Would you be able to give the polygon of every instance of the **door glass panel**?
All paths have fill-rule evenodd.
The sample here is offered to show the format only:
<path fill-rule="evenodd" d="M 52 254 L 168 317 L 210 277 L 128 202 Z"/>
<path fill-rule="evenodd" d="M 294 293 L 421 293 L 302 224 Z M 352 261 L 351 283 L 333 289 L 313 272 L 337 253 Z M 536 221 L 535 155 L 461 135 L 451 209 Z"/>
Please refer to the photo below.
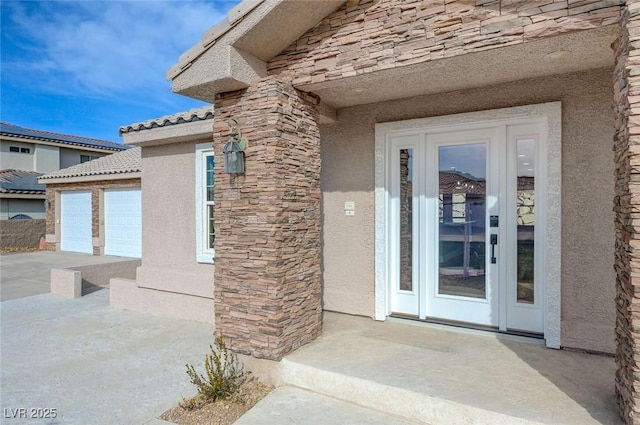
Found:
<path fill-rule="evenodd" d="M 534 237 L 535 215 L 535 169 L 534 164 L 535 140 L 527 139 L 525 140 L 517 140 L 517 199 L 516 203 L 517 211 L 517 302 L 530 304 L 534 304 Z"/>
<path fill-rule="evenodd" d="M 413 291 L 412 261 L 413 247 L 413 231 L 412 227 L 413 211 L 413 187 L 412 183 L 413 177 L 413 149 L 409 148 L 400 150 L 400 290 Z"/>
<path fill-rule="evenodd" d="M 214 156 L 209 154 L 206 158 L 206 189 L 207 201 L 211 202 L 214 201 L 214 181 L 215 177 L 214 164 Z"/>
<path fill-rule="evenodd" d="M 215 172 L 215 159 L 213 154 L 208 154 L 206 157 L 206 188 L 207 232 L 207 249 L 213 250 L 215 241 L 214 203 Z"/>
<path fill-rule="evenodd" d="M 215 241 L 215 232 L 214 209 L 214 205 L 207 205 L 207 218 L 208 224 L 207 228 L 208 238 L 208 242 L 207 249 L 214 249 Z"/>
<path fill-rule="evenodd" d="M 439 265 L 438 290 L 439 294 L 479 298 L 486 298 L 485 261 L 485 233 L 486 187 L 486 144 L 466 144 L 468 145 L 440 146 L 438 150 L 439 166 Z"/>

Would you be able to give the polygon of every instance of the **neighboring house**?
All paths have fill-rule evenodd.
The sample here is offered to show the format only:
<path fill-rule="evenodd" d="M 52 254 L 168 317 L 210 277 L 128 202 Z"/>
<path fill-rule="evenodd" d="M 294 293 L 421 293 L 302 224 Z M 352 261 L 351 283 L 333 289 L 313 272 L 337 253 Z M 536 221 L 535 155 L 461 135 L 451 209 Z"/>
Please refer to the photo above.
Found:
<path fill-rule="evenodd" d="M 637 313 L 640 186 L 638 180 L 640 120 L 638 38 L 640 3 L 633 1 L 437 1 L 363 0 L 306 2 L 286 0 L 242 1 L 167 73 L 175 92 L 214 104 L 215 116 L 212 132 L 210 122 L 124 131 L 125 142 L 143 146 L 145 223 L 154 244 L 167 250 L 153 261 L 161 291 L 194 294 L 200 289 L 209 294 L 213 284 L 216 331 L 228 337 L 234 351 L 275 361 L 321 334 L 322 309 L 386 320 L 389 316 L 457 323 L 543 337 L 547 346 L 617 354 L 616 393 L 622 416 L 627 423 L 640 423 L 634 412 L 640 410 L 640 317 Z M 208 260 L 198 244 L 209 238 L 205 217 L 211 204 L 215 212 L 215 279 L 204 280 L 201 288 L 183 278 L 196 269 L 172 257 L 177 251 L 194 261 Z M 236 121 L 247 141 L 244 174 L 225 174 L 221 152 Z M 213 200 L 207 197 L 207 173 L 213 166 L 215 183 Z M 181 217 L 164 211 L 191 203 L 196 206 Z M 446 183 L 454 171 L 465 177 Z M 146 213 L 157 199 L 158 212 Z"/>
<path fill-rule="evenodd" d="M 39 247 L 45 234 L 45 187 L 37 182 L 37 178 L 41 174 L 31 171 L 10 170 L 0 170 L 0 248 L 32 248 Z"/>
<path fill-rule="evenodd" d="M 98 255 L 109 255 L 140 258 L 142 253 L 141 238 L 142 213 L 141 208 L 141 148 L 133 148 L 43 175 L 37 180 L 42 184 L 46 184 L 46 192 L 48 207 L 46 218 L 46 241 L 48 250 L 72 251 Z"/>
<path fill-rule="evenodd" d="M 37 179 L 42 174 L 32 171 L 26 171 L 8 169 L 4 170 L 0 170 L 0 220 L 15 219 L 45 219 L 45 186 L 38 183 Z"/>
<path fill-rule="evenodd" d="M 11 192 L 0 192 L 0 220 L 14 217 L 38 219 L 45 219 L 44 186 L 38 186 L 34 176 L 51 172 L 77 164 L 85 162 L 116 152 L 129 148 L 114 142 L 25 128 L 4 122 L 0 122 L 0 171 L 15 173 L 11 179 Z M 35 194 L 34 190 L 40 191 Z"/>

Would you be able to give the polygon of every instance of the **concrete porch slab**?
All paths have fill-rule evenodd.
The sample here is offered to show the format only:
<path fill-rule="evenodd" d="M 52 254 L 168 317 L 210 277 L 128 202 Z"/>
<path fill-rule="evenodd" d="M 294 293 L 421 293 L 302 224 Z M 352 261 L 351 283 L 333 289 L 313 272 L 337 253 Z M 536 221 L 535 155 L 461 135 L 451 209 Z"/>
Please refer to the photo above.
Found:
<path fill-rule="evenodd" d="M 598 424 L 617 425 L 622 423 L 617 414 L 614 392 L 615 365 L 612 357 L 545 348 L 540 340 L 521 338 L 401 320 L 378 322 L 363 318 L 325 312 L 323 334 L 321 338 L 286 357 L 281 364 L 282 382 L 365 407 L 430 425 L 460 423 L 487 424 Z"/>

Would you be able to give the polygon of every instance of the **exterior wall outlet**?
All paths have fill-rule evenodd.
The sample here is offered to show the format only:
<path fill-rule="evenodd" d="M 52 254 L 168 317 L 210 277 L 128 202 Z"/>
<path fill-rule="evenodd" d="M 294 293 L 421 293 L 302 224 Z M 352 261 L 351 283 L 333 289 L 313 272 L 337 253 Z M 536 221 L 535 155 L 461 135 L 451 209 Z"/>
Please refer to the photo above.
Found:
<path fill-rule="evenodd" d="M 345 213 L 346 216 L 354 216 L 355 214 L 355 202 L 351 201 L 347 201 L 344 205 Z"/>

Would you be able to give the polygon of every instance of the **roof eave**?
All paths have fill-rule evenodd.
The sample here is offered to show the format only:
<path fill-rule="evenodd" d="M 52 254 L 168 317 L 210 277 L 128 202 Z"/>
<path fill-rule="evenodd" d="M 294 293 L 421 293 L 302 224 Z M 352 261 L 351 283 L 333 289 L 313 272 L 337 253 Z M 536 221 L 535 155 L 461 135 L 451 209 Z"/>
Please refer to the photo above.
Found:
<path fill-rule="evenodd" d="M 208 51 L 197 60 L 189 64 L 188 69 L 172 80 L 172 91 L 183 95 L 210 103 L 214 103 L 216 94 L 244 89 L 250 86 L 251 82 L 267 76 L 266 63 L 245 52 L 239 50 L 232 46 L 226 46 L 222 45 Z"/>
<path fill-rule="evenodd" d="M 187 68 L 201 55 L 220 38 L 241 21 L 243 17 L 260 4 L 264 0 L 244 0 L 228 12 L 227 17 L 213 26 L 203 33 L 201 41 L 193 46 L 181 55 L 177 64 L 171 67 L 167 72 L 167 79 L 171 80 Z"/>
<path fill-rule="evenodd" d="M 45 199 L 46 197 L 45 193 L 39 194 L 24 194 L 16 193 L 4 192 L 0 192 L 0 198 L 5 199 Z"/>
<path fill-rule="evenodd" d="M 117 152 L 127 148 L 124 146 L 120 149 L 113 147 L 102 147 L 93 145 L 85 144 L 78 142 L 61 141 L 50 139 L 37 137 L 12 135 L 8 133 L 4 133 L 0 136 L 3 140 L 12 141 L 23 143 L 30 143 L 37 142 L 37 144 L 44 145 L 53 146 L 86 151 L 110 153 Z"/>
<path fill-rule="evenodd" d="M 266 63 L 342 4 L 345 0 L 320 0 L 314 1 L 278 0 L 245 0 L 239 6 L 249 2 L 253 6 L 232 23 L 229 17 L 205 33 L 201 42 L 183 54 L 178 63 L 168 71 L 167 77 L 172 83 L 172 91 L 212 103 L 216 94 L 246 88 L 255 80 L 267 76 Z"/>

